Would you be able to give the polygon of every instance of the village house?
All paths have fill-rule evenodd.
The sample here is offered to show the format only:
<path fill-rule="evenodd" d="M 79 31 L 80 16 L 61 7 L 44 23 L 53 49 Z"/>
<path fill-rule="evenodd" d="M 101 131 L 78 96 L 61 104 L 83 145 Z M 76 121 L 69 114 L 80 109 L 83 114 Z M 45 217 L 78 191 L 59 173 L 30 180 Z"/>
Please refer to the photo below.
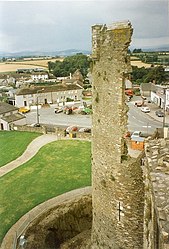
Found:
<path fill-rule="evenodd" d="M 7 79 L 1 78 L 0 79 L 0 86 L 6 86 L 8 83 Z"/>
<path fill-rule="evenodd" d="M 4 102 L 0 102 L 0 130 L 9 130 L 13 129 L 13 125 L 25 125 L 26 123 L 26 118 L 25 116 L 18 112 L 18 108 L 9 104 Z"/>
<path fill-rule="evenodd" d="M 82 98 L 82 94 L 83 88 L 79 85 L 72 84 L 74 85 L 72 85 L 58 84 L 56 85 L 40 87 L 36 87 L 32 86 L 32 87 L 20 89 L 16 92 L 15 99 L 15 105 L 18 107 L 26 107 L 30 108 L 30 106 L 35 105 L 38 103 L 43 105 L 44 104 L 55 104 L 64 103 L 69 99 L 74 100 L 72 101 L 81 100 Z"/>
<path fill-rule="evenodd" d="M 48 79 L 49 77 L 48 73 L 46 72 L 34 72 L 33 74 L 32 72 L 31 79 L 34 81 L 38 81 L 36 82 L 40 81 L 44 81 Z"/>
<path fill-rule="evenodd" d="M 164 105 L 166 110 L 169 110 L 169 86 L 167 85 L 156 85 L 152 84 L 154 85 L 152 92 L 151 90 L 151 101 L 161 108 L 164 108 Z"/>
<path fill-rule="evenodd" d="M 151 96 L 151 92 L 154 90 L 155 90 L 156 87 L 154 86 L 156 85 L 150 82 L 148 83 L 141 83 L 140 88 L 140 92 L 142 96 L 149 97 Z"/>
<path fill-rule="evenodd" d="M 0 77 L 0 86 L 6 86 L 11 85 L 16 83 L 16 79 L 13 77 L 9 75 L 4 75 L 3 73 Z"/>

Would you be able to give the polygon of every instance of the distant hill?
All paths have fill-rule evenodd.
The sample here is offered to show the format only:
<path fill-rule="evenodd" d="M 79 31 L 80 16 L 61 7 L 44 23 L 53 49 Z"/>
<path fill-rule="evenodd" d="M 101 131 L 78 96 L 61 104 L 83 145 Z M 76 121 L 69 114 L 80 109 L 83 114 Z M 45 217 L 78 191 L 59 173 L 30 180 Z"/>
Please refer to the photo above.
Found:
<path fill-rule="evenodd" d="M 166 52 L 164 51 L 169 51 L 169 46 L 163 46 L 163 47 L 149 48 L 143 48 L 142 50 L 145 52 L 164 52 L 162 51 Z"/>
<path fill-rule="evenodd" d="M 67 49 L 69 50 L 57 51 L 48 52 L 34 51 L 24 51 L 11 53 L 7 52 L 0 52 L 0 58 L 4 57 L 13 58 L 22 57 L 45 56 L 69 56 L 74 55 L 78 53 L 89 54 L 91 54 L 91 51 L 83 50 L 71 49 Z"/>
<path fill-rule="evenodd" d="M 167 45 L 160 45 L 162 46 L 154 47 L 138 47 L 141 48 L 143 52 L 156 52 L 169 51 L 169 46 Z M 131 46 L 131 50 L 132 50 L 135 48 Z"/>
<path fill-rule="evenodd" d="M 10 58 L 27 57 L 31 57 L 48 56 L 69 56 L 74 55 L 78 53 L 82 53 L 88 55 L 86 54 L 91 54 L 91 51 L 89 50 L 83 50 L 71 49 L 67 49 L 69 50 L 53 51 L 48 52 L 44 51 L 45 52 L 39 51 L 24 51 L 11 53 L 7 52 L 0 52 L 0 58 L 7 57 L 5 58 Z M 169 46 L 165 45 L 164 46 L 156 47 L 146 47 L 142 48 L 141 47 L 142 51 L 147 52 L 158 51 L 156 52 L 165 51 L 169 51 Z M 132 50 L 135 48 L 131 47 L 131 51 Z"/>

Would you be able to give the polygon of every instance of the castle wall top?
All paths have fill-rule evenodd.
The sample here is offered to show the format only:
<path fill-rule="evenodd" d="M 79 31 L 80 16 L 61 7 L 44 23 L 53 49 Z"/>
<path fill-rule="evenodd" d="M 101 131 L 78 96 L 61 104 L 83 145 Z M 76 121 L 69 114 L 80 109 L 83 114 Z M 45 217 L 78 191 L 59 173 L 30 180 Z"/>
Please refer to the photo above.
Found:
<path fill-rule="evenodd" d="M 131 23 L 128 21 L 124 21 L 122 22 L 116 22 L 111 24 L 105 25 L 107 24 L 96 24 L 92 26 L 92 59 L 95 60 L 99 60 L 100 58 L 100 53 L 102 50 L 103 54 L 107 50 L 111 49 L 111 47 L 116 50 L 120 50 L 119 49 L 123 50 L 127 49 L 131 41 L 131 36 L 133 31 Z"/>
<path fill-rule="evenodd" d="M 132 26 L 131 25 L 130 21 L 118 21 L 120 22 L 116 22 L 109 24 L 98 24 L 92 25 L 93 30 L 95 27 L 96 29 L 100 27 L 100 28 L 105 27 L 107 27 L 107 30 L 111 30 L 118 29 L 128 28 Z"/>

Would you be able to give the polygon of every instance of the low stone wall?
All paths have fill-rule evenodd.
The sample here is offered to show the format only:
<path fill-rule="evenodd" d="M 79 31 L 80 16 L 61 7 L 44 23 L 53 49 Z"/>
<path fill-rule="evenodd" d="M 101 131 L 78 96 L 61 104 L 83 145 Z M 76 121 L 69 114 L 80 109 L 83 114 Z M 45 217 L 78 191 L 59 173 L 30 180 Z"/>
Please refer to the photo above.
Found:
<path fill-rule="evenodd" d="M 69 193 L 69 198 L 65 200 L 63 198 L 62 202 L 56 203 L 54 207 L 50 208 L 50 207 L 31 223 L 28 228 L 25 232 L 25 236 L 27 241 L 26 249 L 42 249 L 46 248 L 50 249 L 59 248 L 61 244 L 71 239 L 79 234 L 91 229 L 92 219 L 92 205 L 91 194 L 87 190 L 82 192 L 78 196 L 72 192 Z"/>
<path fill-rule="evenodd" d="M 83 132 L 73 132 L 69 134 L 65 134 L 65 128 L 61 128 L 56 126 L 50 127 L 43 125 L 45 126 L 38 127 L 34 127 L 23 125 L 24 126 L 16 125 L 14 126 L 14 130 L 20 131 L 35 132 L 44 134 L 48 133 L 52 133 L 57 135 L 59 137 L 75 138 L 84 139 L 91 139 L 91 133 Z"/>
<path fill-rule="evenodd" d="M 169 249 L 169 188 L 169 140 L 165 139 L 156 139 L 147 141 L 145 149 L 146 157 L 144 161 L 144 171 L 145 193 L 145 198 L 144 221 L 144 249 Z"/>
<path fill-rule="evenodd" d="M 14 125 L 13 129 L 17 131 L 21 131 L 34 132 L 45 134 L 46 134 L 46 128 L 42 126 L 43 127 L 34 127 L 23 125 L 24 126 L 18 125 Z"/>
<path fill-rule="evenodd" d="M 20 248 L 18 242 L 18 247 L 15 247 L 21 235 L 25 235 L 26 243 L 23 248 L 30 249 L 57 249 L 63 242 L 63 248 L 67 248 L 66 245 L 66 241 L 70 241 L 67 243 L 73 243 L 72 238 L 82 234 L 89 233 L 86 231 L 90 231 L 92 223 L 92 191 L 91 187 L 84 187 L 86 188 L 77 189 L 66 193 L 57 197 L 51 199 L 37 206 L 30 211 L 18 220 L 18 222 L 13 225 L 6 235 L 1 245 L 1 249 Z M 81 246 L 76 248 L 82 248 Z"/>

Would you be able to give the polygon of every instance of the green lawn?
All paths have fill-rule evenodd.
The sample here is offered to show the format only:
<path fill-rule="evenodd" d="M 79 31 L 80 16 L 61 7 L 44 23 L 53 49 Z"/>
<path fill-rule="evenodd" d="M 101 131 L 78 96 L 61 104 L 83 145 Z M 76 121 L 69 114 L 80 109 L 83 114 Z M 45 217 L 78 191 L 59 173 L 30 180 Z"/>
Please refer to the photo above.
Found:
<path fill-rule="evenodd" d="M 26 132 L 8 131 L 0 131 L 0 167 L 14 160 L 22 154 L 25 150 L 30 142 L 41 134 L 37 133 Z"/>
<path fill-rule="evenodd" d="M 1 241 L 8 229 L 24 214 L 35 206 L 44 201 L 68 191 L 78 188 L 91 185 L 91 143 L 87 141 L 69 140 L 60 140 L 51 143 L 41 148 L 37 155 L 29 161 L 1 178 L 0 181 L 0 201 L 1 205 L 0 212 L 0 241 Z"/>

